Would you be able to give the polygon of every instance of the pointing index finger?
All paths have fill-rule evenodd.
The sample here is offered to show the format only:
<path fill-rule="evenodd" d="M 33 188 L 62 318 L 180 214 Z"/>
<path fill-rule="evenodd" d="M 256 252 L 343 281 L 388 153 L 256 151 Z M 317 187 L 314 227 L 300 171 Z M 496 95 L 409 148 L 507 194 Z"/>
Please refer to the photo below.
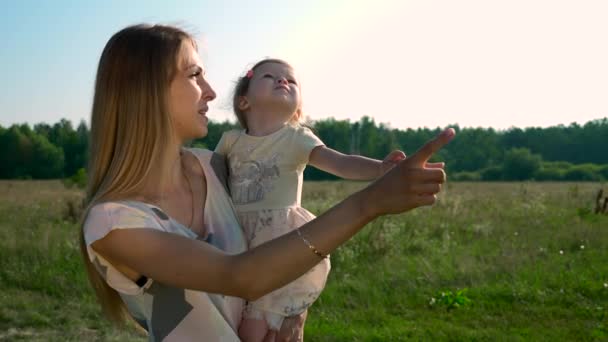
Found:
<path fill-rule="evenodd" d="M 429 141 L 415 153 L 408 158 L 410 162 L 420 166 L 423 166 L 430 158 L 436 152 L 451 141 L 455 134 L 454 129 L 448 128 L 431 140 Z"/>

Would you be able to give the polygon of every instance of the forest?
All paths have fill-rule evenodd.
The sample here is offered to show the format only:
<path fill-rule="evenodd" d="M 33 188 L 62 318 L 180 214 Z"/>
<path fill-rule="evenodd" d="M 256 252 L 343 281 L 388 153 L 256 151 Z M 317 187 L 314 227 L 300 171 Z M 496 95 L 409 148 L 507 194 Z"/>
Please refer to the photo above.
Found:
<path fill-rule="evenodd" d="M 468 181 L 520 181 L 525 180 L 548 181 L 608 181 L 608 117 L 587 122 L 582 125 L 576 123 L 547 127 L 510 128 L 505 130 L 486 128 L 461 127 L 457 124 L 447 125 L 456 129 L 458 135 L 450 144 L 436 154 L 435 161 L 446 161 L 446 169 L 451 180 Z M 33 125 L 23 124 L 0 128 L 0 179 L 51 179 L 74 178 L 81 181 L 86 175 L 89 130 L 84 121 L 75 126 L 69 120 L 63 119 L 54 124 L 41 123 Z M 410 155 L 442 129 L 440 128 L 395 129 L 384 123 L 376 123 L 372 117 L 364 117 L 358 121 L 327 119 L 311 122 L 307 125 L 322 139 L 327 146 L 344 153 L 355 154 L 381 159 L 392 150 L 399 149 Z M 190 142 L 190 146 L 213 149 L 224 131 L 239 127 L 234 122 L 209 122 L 209 134 L 204 138 Z M 306 180 L 326 180 L 337 178 L 309 166 L 304 174 Z"/>

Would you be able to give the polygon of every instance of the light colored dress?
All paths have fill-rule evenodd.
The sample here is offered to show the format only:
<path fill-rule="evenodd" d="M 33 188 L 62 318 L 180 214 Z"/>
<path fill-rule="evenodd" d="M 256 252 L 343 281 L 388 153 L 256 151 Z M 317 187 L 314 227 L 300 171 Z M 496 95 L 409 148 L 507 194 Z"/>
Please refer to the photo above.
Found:
<path fill-rule="evenodd" d="M 215 151 L 227 157 L 229 173 L 228 183 L 233 201 L 250 249 L 292 231 L 315 218 L 313 214 L 300 206 L 303 181 L 303 172 L 308 162 L 311 151 L 317 146 L 325 144 L 307 128 L 297 125 L 288 124 L 277 131 L 266 136 L 257 137 L 246 134 L 244 130 L 233 130 L 224 133 Z M 330 261 L 326 258 L 302 276 L 291 283 L 255 301 L 248 303 L 244 314 L 246 318 L 265 319 L 271 329 L 279 330 L 284 318 L 302 313 L 318 298 L 325 285 L 330 268 Z"/>
<path fill-rule="evenodd" d="M 156 206 L 136 201 L 121 201 L 100 203 L 90 209 L 83 228 L 89 258 L 108 284 L 119 293 L 130 313 L 141 326 L 149 332 L 149 341 L 239 341 L 238 330 L 245 304 L 244 299 L 228 296 L 172 287 L 150 279 L 139 285 L 123 275 L 105 259 L 90 247 L 92 243 L 102 238 L 115 229 L 152 229 L 179 235 L 190 239 L 201 240 L 229 253 L 234 254 L 245 252 L 247 245 L 225 186 L 219 179 L 225 179 L 225 162 L 223 157 L 206 150 L 190 149 L 200 162 L 206 178 L 207 188 L 207 197 L 204 209 L 205 236 L 200 236 L 170 217 Z"/>

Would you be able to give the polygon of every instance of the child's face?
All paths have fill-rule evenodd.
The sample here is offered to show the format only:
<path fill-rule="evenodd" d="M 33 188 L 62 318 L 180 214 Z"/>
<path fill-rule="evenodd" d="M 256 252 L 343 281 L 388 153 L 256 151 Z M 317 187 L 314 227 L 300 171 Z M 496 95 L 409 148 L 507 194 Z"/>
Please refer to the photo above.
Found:
<path fill-rule="evenodd" d="M 251 110 L 267 113 L 269 116 L 278 115 L 280 119 L 289 120 L 300 107 L 300 91 L 298 81 L 293 70 L 290 66 L 278 63 L 267 63 L 261 65 L 254 71 L 246 98 Z"/>

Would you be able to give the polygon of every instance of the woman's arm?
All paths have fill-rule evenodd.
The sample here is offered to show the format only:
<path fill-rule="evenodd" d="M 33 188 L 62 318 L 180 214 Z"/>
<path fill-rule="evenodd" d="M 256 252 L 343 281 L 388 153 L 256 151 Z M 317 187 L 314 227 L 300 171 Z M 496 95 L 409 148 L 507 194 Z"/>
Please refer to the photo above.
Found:
<path fill-rule="evenodd" d="M 241 254 L 230 255 L 206 243 L 150 229 L 117 229 L 93 243 L 92 247 L 118 268 L 124 266 L 162 283 L 173 286 L 240 297 L 253 300 L 296 279 L 322 260 L 312 252 L 298 233 L 294 231 Z M 322 253 L 329 254 L 355 234 L 367 223 L 380 215 L 404 212 L 420 206 L 433 204 L 445 178 L 445 172 L 440 168 L 426 168 L 425 164 L 429 157 L 452 138 L 454 130 L 447 130 L 416 153 L 400 163 L 385 175 L 366 188 L 352 195 L 314 220 L 300 228 L 301 234 Z"/>
<path fill-rule="evenodd" d="M 372 180 L 383 175 L 399 161 L 405 159 L 405 154 L 401 151 L 393 151 L 382 161 L 358 155 L 347 155 L 322 145 L 313 149 L 309 158 L 309 164 L 319 169 L 345 179 L 354 180 Z"/>
<path fill-rule="evenodd" d="M 115 229 L 103 238 L 93 243 L 92 247 L 120 270 L 121 265 L 162 283 L 181 288 L 185 288 L 240 297 L 250 300 L 254 300 L 269 292 L 294 280 L 318 263 L 321 259 L 312 252 L 297 233 L 293 232 L 243 253 L 235 255 L 231 255 L 207 243 L 152 229 Z M 364 195 L 360 193 L 352 196 L 313 221 L 300 228 L 303 235 L 314 244 L 316 240 L 327 242 L 314 245 L 321 251 L 327 254 L 349 238 L 374 217 L 371 213 L 364 215 Z"/>

